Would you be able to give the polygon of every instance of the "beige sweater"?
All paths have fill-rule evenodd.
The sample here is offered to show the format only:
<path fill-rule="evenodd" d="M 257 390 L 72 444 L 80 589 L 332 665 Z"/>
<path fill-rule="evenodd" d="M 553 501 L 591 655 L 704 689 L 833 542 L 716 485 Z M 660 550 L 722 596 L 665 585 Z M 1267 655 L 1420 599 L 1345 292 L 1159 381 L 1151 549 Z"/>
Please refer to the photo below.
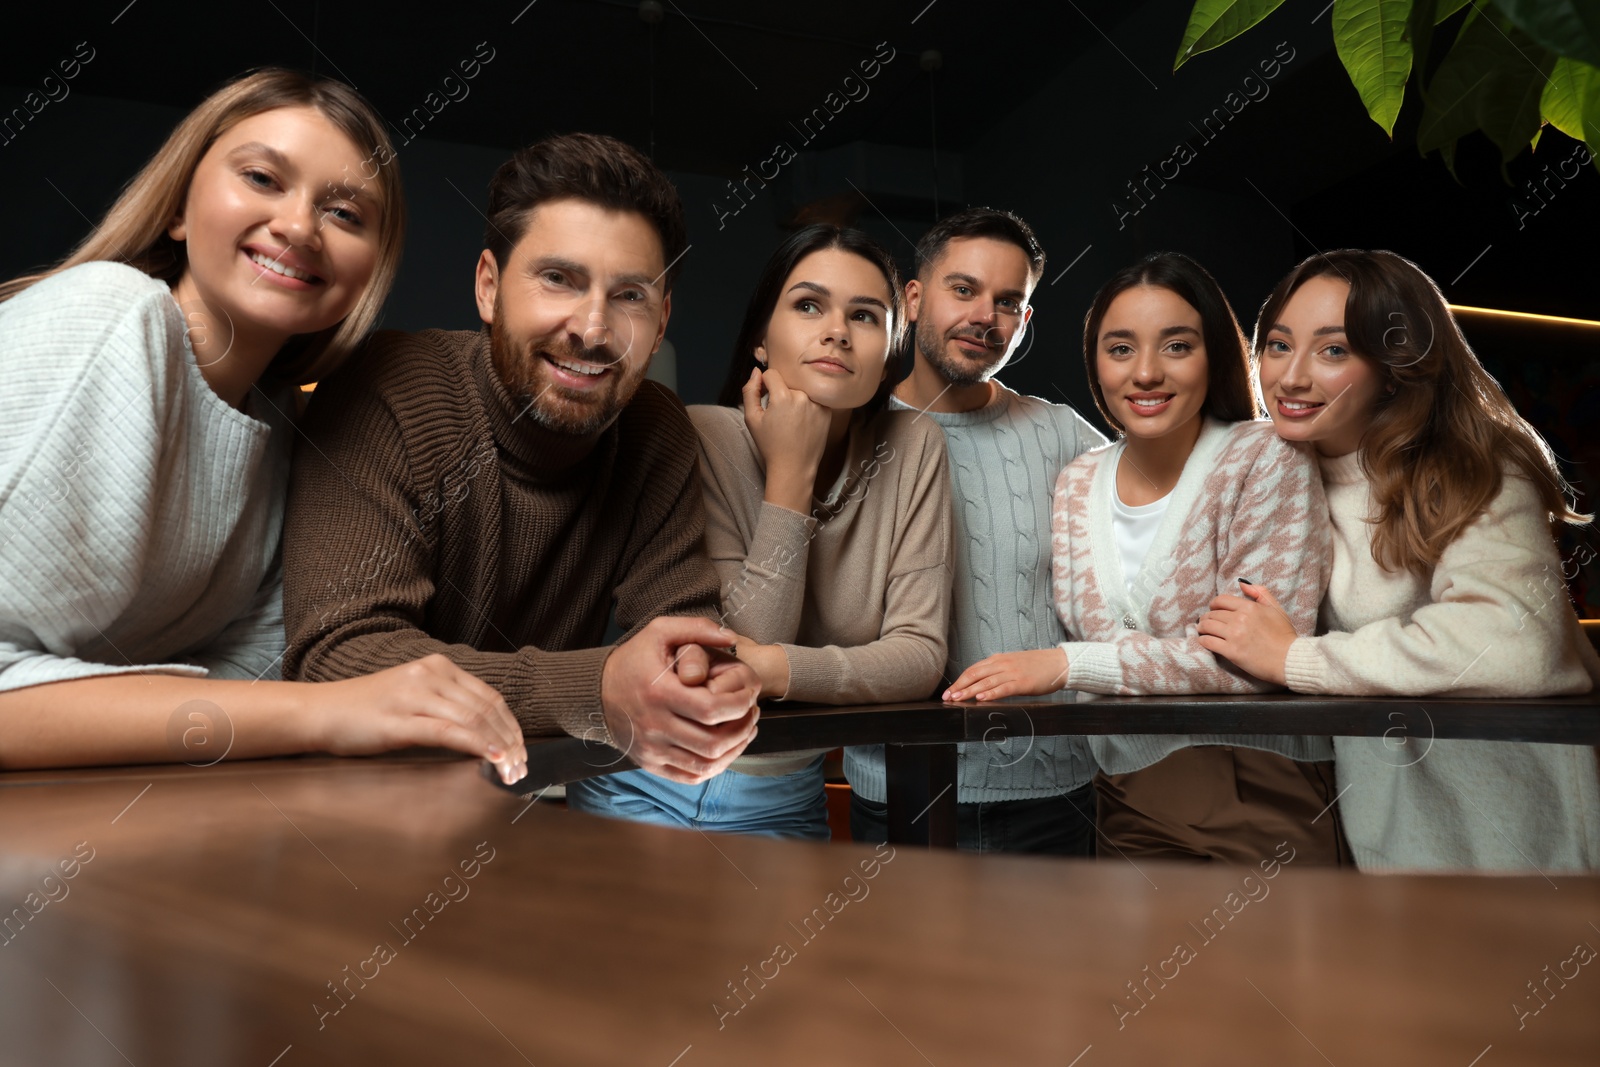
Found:
<path fill-rule="evenodd" d="M 1600 659 L 1581 632 L 1563 586 L 1558 558 L 1532 483 L 1508 472 L 1498 498 L 1446 550 L 1428 576 L 1383 571 L 1371 554 L 1370 489 L 1356 454 L 1320 461 L 1334 535 L 1333 575 L 1319 623 L 1323 636 L 1295 640 L 1285 666 L 1290 687 L 1299 692 L 1365 695 L 1519 697 L 1588 693 L 1600 679 Z M 1335 739 L 1341 816 L 1359 868 L 1401 870 L 1464 868 L 1544 871 L 1593 869 L 1600 864 L 1600 788 L 1594 749 L 1586 746 L 1431 739 L 1423 716 L 1409 715 L 1404 736 Z"/>
<path fill-rule="evenodd" d="M 883 412 L 869 422 L 852 423 L 844 468 L 828 497 L 808 517 L 764 501 L 765 464 L 739 410 L 707 405 L 687 409 L 701 439 L 700 463 L 707 514 L 706 549 L 722 581 L 723 622 L 748 639 L 784 647 L 790 669 L 786 699 L 837 705 L 927 699 L 938 686 L 945 661 L 951 590 L 950 489 L 943 434 L 937 425 L 910 412 Z M 816 753 L 742 757 L 733 767 L 746 773 L 783 774 L 805 765 Z"/>

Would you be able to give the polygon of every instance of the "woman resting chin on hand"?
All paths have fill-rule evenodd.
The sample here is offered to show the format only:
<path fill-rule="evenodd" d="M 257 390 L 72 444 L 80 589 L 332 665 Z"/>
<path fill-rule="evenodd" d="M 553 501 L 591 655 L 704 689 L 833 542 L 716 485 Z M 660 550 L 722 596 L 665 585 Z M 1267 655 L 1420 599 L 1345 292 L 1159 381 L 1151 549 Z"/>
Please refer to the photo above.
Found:
<path fill-rule="evenodd" d="M 762 697 L 842 704 L 924 699 L 938 684 L 945 660 L 950 590 L 950 492 L 943 431 L 914 412 L 885 411 L 903 327 L 902 293 L 892 256 L 861 232 L 817 224 L 796 232 L 771 256 L 747 308 L 720 406 L 698 405 L 687 409 L 701 437 L 700 465 L 707 515 L 706 547 L 721 579 L 724 626 L 738 634 L 737 653 L 762 679 Z M 829 837 L 821 751 L 740 756 L 726 773 L 699 786 L 679 786 L 632 770 L 569 785 L 569 806 L 590 813 L 693 828 L 817 839 Z"/>

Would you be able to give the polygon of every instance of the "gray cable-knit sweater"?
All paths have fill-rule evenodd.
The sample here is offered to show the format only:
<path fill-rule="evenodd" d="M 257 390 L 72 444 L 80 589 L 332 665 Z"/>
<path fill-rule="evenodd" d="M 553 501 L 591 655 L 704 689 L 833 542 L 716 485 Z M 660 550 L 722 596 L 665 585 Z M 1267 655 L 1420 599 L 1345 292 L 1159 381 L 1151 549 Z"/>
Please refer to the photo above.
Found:
<path fill-rule="evenodd" d="M 278 553 L 292 431 L 288 390 L 270 397 L 253 389 L 244 413 L 225 403 L 207 384 L 187 343 L 183 317 L 166 284 L 124 264 L 93 262 L 69 268 L 0 304 L 0 607 L 0 690 L 100 675 L 146 671 L 231 678 L 277 678 L 284 645 Z"/>
<path fill-rule="evenodd" d="M 954 557 L 951 622 L 944 685 L 968 666 L 993 653 L 1046 648 L 1064 639 L 1050 594 L 1050 531 L 1052 488 L 1061 469 L 1080 453 L 1103 444 L 1106 439 L 1072 408 L 1014 392 L 995 382 L 995 397 L 983 408 L 968 412 L 923 414 L 944 429 L 952 485 Z M 958 803 L 1025 800 L 1061 795 L 1091 781 L 1096 767 L 1083 738 L 1038 737 L 997 730 L 992 740 L 958 747 Z M 846 749 L 845 768 L 853 790 L 880 804 L 886 799 L 883 746 L 862 746 Z M 897 399 L 890 400 L 893 409 L 914 410 Z"/>

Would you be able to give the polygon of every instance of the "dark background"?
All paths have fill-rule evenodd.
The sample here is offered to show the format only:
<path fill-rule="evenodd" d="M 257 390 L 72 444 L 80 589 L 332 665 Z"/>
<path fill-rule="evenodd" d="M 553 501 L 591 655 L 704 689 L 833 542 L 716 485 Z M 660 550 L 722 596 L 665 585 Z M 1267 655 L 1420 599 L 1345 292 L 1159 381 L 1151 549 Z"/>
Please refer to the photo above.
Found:
<path fill-rule="evenodd" d="M 1002 376 L 1014 388 L 1090 411 L 1079 344 L 1083 311 L 1105 277 L 1150 250 L 1175 249 L 1195 256 L 1216 275 L 1248 328 L 1273 283 L 1305 254 L 1342 246 L 1390 248 L 1420 263 L 1455 304 L 1600 320 L 1600 277 L 1592 248 L 1600 233 L 1600 178 L 1592 164 L 1531 194 L 1577 147 L 1554 129 L 1502 171 L 1497 151 L 1478 134 L 1461 143 L 1456 181 L 1436 157 L 1419 158 L 1412 135 L 1421 107 L 1412 92 L 1391 142 L 1366 115 L 1333 50 L 1326 0 L 1291 0 L 1239 40 L 1170 70 L 1191 4 L 1185 0 L 983 3 L 969 0 L 821 0 L 804 6 L 711 0 L 668 1 L 654 26 L 623 0 L 575 0 L 391 7 L 282 0 L 236 8 L 210 3 L 113 0 L 9 16 L 0 46 L 0 120 L 86 43 L 95 54 L 57 100 L 0 134 L 0 275 L 11 276 L 62 257 L 185 113 L 219 83 L 255 65 L 282 64 L 343 78 L 360 88 L 392 126 L 412 214 L 402 274 L 384 315 L 389 328 L 476 327 L 470 276 L 481 242 L 485 182 L 511 149 L 556 131 L 606 131 L 650 151 L 679 185 L 691 232 L 668 335 L 676 350 L 676 386 L 687 403 L 711 401 L 728 363 L 731 341 L 756 271 L 787 228 L 807 219 L 853 221 L 911 263 L 912 244 L 935 217 L 971 203 L 1011 208 L 1030 220 L 1050 254 L 1024 353 Z M 1550 439 L 1592 510 L 1600 493 L 1600 329 L 1462 316 L 1469 337 L 1521 409 Z M 741 209 L 728 184 L 769 158 L 781 140 L 799 155 Z M 461 98 L 433 113 L 460 61 L 493 54 Z M 1147 178 L 1186 139 L 1196 156 L 1168 182 Z M 853 74 L 857 97 L 834 116 L 824 103 Z M 828 122 L 808 139 L 797 127 L 820 107 Z M 892 53 L 871 81 L 860 78 L 859 62 Z M 1600 590 L 1600 563 L 1578 581 Z M 937 71 L 922 69 L 927 49 L 940 53 Z M 1260 63 L 1278 60 L 1275 78 L 1263 79 Z"/>

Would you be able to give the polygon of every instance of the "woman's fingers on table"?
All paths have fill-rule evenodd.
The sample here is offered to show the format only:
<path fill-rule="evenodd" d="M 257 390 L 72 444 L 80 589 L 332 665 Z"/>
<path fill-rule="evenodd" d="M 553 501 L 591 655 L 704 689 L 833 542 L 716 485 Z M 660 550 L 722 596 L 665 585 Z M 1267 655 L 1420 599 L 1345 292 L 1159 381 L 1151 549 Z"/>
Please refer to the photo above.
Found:
<path fill-rule="evenodd" d="M 1042 695 L 1060 690 L 1065 684 L 1068 664 L 1066 654 L 1059 648 L 991 655 L 966 669 L 943 695 L 943 699 L 950 701 L 997 699 L 1017 695 Z"/>
<path fill-rule="evenodd" d="M 493 761 L 506 781 L 516 781 L 526 773 L 526 752 L 520 726 L 498 692 L 439 653 L 434 654 L 371 674 L 335 682 L 310 684 L 306 690 L 321 748 L 334 754 L 365 755 L 421 744 L 446 747 Z"/>

